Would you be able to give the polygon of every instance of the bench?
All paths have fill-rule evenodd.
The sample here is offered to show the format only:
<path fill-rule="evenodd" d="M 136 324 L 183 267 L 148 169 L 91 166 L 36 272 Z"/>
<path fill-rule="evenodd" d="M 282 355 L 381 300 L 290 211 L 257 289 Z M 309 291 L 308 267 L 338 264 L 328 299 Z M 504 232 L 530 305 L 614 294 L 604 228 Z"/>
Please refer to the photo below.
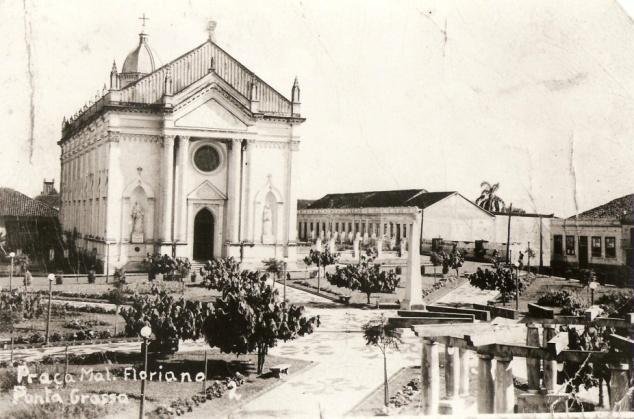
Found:
<path fill-rule="evenodd" d="M 339 302 L 343 303 L 347 305 L 349 305 L 351 297 L 352 296 L 339 295 L 338 298 Z"/>
<path fill-rule="evenodd" d="M 288 369 L 290 368 L 290 364 L 279 364 L 270 368 L 271 373 L 272 372 L 275 377 L 280 378 L 281 373 L 285 374 L 288 374 Z"/>

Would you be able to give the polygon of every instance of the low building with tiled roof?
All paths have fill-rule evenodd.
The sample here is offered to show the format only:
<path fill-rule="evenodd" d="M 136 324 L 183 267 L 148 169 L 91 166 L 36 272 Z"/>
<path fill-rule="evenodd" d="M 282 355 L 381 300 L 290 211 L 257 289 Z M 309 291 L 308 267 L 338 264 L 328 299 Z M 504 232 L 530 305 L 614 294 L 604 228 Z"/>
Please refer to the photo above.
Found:
<path fill-rule="evenodd" d="M 582 269 L 592 269 L 607 280 L 611 282 L 625 284 L 634 279 L 632 276 L 634 263 L 632 244 L 634 240 L 634 194 L 630 194 L 564 219 L 558 220 L 553 224 L 552 235 L 552 251 L 553 267 L 568 275 Z"/>
<path fill-rule="evenodd" d="M 59 246 L 61 239 L 57 216 L 57 210 L 16 190 L 5 187 L 0 187 L 0 233 L 2 237 L 2 242 L 0 248 L 0 257 L 5 257 L 10 252 L 14 252 L 19 255 L 27 255 L 34 264 L 41 266 L 41 261 L 47 261 L 51 255 L 55 257 L 55 251 Z"/>
<path fill-rule="evenodd" d="M 424 189 L 359 192 L 328 194 L 315 201 L 307 207 L 298 211 L 298 225 L 299 239 L 305 242 L 314 241 L 319 237 L 323 240 L 335 237 L 337 242 L 344 248 L 358 237 L 367 243 L 378 240 L 389 250 L 398 249 L 401 242 L 405 243 L 413 212 L 420 212 L 422 221 L 421 248 L 424 253 L 438 249 L 444 243 L 457 246 L 469 256 L 482 255 L 493 250 L 504 251 L 508 237 L 507 233 L 508 215 L 497 216 L 485 210 L 455 191 L 430 192 Z M 532 262 L 548 265 L 550 251 L 548 246 L 549 228 L 552 215 L 534 214 L 535 217 L 513 217 L 511 240 L 515 256 L 532 244 L 539 257 Z"/>

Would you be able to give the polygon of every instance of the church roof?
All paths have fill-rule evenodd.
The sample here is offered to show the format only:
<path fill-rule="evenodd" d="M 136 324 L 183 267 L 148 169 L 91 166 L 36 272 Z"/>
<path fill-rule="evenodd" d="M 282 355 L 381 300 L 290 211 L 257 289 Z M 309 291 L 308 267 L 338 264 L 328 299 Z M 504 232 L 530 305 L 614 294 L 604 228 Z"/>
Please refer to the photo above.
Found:
<path fill-rule="evenodd" d="M 255 90 L 259 99 L 259 111 L 263 113 L 277 114 L 290 116 L 291 108 L 291 102 L 285 97 L 270 86 L 212 41 L 208 39 L 206 42 L 120 90 L 121 102 L 149 104 L 159 103 L 165 92 L 165 79 L 169 68 L 171 73 L 173 94 L 176 94 L 208 74 L 213 63 L 213 68 L 216 74 L 244 97 L 250 99 L 251 91 L 251 83 L 255 83 Z"/>
<path fill-rule="evenodd" d="M 12 216 L 17 217 L 57 217 L 57 210 L 43 203 L 31 198 L 24 194 L 13 189 L 4 187 L 0 187 L 0 217 Z"/>
<path fill-rule="evenodd" d="M 583 212 L 575 216 L 569 217 L 569 219 L 622 219 L 627 222 L 627 220 L 632 220 L 634 209 L 634 194 L 630 194 L 625 196 L 615 199 L 607 203 Z"/>

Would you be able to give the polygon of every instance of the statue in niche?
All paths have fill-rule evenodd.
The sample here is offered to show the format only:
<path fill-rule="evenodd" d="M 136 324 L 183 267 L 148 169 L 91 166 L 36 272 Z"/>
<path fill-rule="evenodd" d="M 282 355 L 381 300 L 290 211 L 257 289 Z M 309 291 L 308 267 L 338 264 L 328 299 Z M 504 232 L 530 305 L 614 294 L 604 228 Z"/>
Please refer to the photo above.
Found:
<path fill-rule="evenodd" d="M 131 212 L 132 229 L 131 230 L 131 241 L 134 243 L 143 242 L 144 228 L 144 213 L 143 208 L 136 201 Z"/>
<path fill-rule="evenodd" d="M 272 236 L 272 228 L 273 230 L 272 221 L 272 212 L 269 204 L 267 202 L 263 209 L 262 230 L 262 234 L 264 238 Z"/>

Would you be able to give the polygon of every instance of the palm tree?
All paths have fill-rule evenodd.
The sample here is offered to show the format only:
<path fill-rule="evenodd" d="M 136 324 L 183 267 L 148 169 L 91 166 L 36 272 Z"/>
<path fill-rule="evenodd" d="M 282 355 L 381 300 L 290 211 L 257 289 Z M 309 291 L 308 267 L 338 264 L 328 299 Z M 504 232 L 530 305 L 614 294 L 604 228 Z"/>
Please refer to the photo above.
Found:
<path fill-rule="evenodd" d="M 483 181 L 481 184 L 482 191 L 480 196 L 476 200 L 476 204 L 484 209 L 488 211 L 497 212 L 504 210 L 505 206 L 504 202 L 496 193 L 499 188 L 499 182 L 492 185 L 488 181 Z"/>

